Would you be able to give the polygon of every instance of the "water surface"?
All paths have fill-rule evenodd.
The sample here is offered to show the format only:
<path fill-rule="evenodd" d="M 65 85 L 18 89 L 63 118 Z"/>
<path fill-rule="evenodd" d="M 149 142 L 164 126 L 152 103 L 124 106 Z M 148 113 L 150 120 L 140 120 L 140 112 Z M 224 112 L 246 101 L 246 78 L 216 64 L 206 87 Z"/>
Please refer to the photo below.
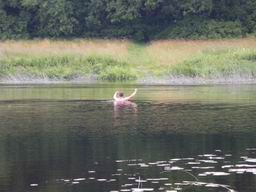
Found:
<path fill-rule="evenodd" d="M 137 188 L 139 182 L 142 189 L 158 191 L 232 191 L 251 192 L 256 191 L 256 139 L 256 85 L 231 86 L 139 86 L 139 91 L 133 106 L 114 106 L 111 99 L 115 90 L 121 89 L 127 94 L 133 91 L 134 85 L 103 84 L 97 85 L 4 85 L 0 86 L 0 191 L 88 191 L 92 192 L 131 191 Z"/>

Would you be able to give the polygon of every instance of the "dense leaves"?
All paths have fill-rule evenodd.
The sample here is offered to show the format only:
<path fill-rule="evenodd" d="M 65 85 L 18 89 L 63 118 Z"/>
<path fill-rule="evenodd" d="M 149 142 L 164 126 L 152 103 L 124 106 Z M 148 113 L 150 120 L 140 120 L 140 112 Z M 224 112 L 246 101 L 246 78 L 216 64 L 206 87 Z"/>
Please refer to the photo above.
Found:
<path fill-rule="evenodd" d="M 56 0 L 0 0 L 0 39 L 45 37 L 56 38 L 91 37 L 106 37 L 131 38 L 144 41 L 156 38 L 223 38 L 245 36 L 249 34 L 256 34 L 256 0 L 157 0 Z"/>
<path fill-rule="evenodd" d="M 228 21 L 220 21 L 210 20 L 206 18 L 190 17 L 192 18 L 188 18 L 184 19 L 169 27 L 157 35 L 156 37 L 168 39 L 178 39 L 182 38 L 189 39 L 212 39 L 229 38 L 240 37 L 243 35 L 241 23 L 237 21 L 236 22 Z"/>

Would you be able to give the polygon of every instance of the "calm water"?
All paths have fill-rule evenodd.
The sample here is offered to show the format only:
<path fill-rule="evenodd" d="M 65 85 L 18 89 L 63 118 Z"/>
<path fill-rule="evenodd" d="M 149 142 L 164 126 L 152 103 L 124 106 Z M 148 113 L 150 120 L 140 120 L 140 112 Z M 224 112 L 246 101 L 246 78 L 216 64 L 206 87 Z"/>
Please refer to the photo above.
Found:
<path fill-rule="evenodd" d="M 144 191 L 169 191 L 223 192 L 227 191 L 256 192 L 256 86 L 251 85 L 235 86 L 191 86 L 187 87 L 159 86 L 139 86 L 139 91 L 133 106 L 121 107 L 114 107 L 111 98 L 115 90 L 121 88 L 126 94 L 133 91 L 134 85 L 104 84 L 106 85 L 86 85 L 22 86 L 0 85 L 0 191 L 28 191 L 57 192 L 73 191 L 77 192 Z"/>

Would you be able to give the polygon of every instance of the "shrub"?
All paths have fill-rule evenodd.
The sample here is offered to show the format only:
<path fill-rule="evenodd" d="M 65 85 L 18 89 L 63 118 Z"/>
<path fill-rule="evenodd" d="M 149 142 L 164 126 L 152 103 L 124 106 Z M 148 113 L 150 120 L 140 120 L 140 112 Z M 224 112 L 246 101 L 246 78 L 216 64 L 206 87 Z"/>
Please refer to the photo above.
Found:
<path fill-rule="evenodd" d="M 0 39 L 13 39 L 24 38 L 28 38 L 29 36 L 27 30 L 27 23 L 26 19 L 27 19 L 26 15 L 21 15 L 18 17 L 12 16 L 8 16 L 5 11 L 1 10 L 0 11 Z"/>
<path fill-rule="evenodd" d="M 179 21 L 174 25 L 174 24 L 166 29 L 156 36 L 156 38 L 164 39 L 168 38 L 169 39 L 214 39 L 227 38 L 240 37 L 243 35 L 242 32 L 242 27 L 240 23 L 241 22 L 235 21 L 237 22 L 227 21 L 222 21 L 210 20 L 202 18 L 194 17 L 190 17 L 192 18 L 187 18 L 183 20 Z"/>

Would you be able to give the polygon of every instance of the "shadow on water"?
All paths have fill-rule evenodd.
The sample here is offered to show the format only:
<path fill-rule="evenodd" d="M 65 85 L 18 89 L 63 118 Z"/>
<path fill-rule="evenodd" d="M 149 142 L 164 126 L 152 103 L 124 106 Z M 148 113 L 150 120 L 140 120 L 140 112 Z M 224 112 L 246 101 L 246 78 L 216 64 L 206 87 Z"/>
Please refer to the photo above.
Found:
<path fill-rule="evenodd" d="M 256 190 L 255 180 L 256 176 L 256 118 L 256 103 L 254 99 L 255 88 L 238 88 L 246 91 L 242 93 L 234 88 L 230 89 L 221 87 L 221 91 L 215 87 L 211 94 L 204 91 L 212 92 L 210 87 L 197 87 L 193 88 L 143 87 L 137 101 L 128 106 L 115 106 L 112 101 L 106 100 L 116 87 L 105 87 L 107 96 L 103 94 L 105 89 L 101 87 L 96 100 L 92 99 L 96 93 L 96 88 L 69 88 L 53 87 L 49 89 L 45 88 L 35 87 L 22 88 L 8 87 L 1 96 L 0 107 L 0 191 L 89 191 L 93 192 L 118 191 L 138 191 L 138 181 L 142 191 L 219 191 L 231 191 L 252 192 Z M 77 95 L 80 89 L 82 89 L 80 99 Z M 51 93 L 52 98 L 48 97 L 47 93 Z M 219 92 L 222 96 L 214 95 Z"/>

